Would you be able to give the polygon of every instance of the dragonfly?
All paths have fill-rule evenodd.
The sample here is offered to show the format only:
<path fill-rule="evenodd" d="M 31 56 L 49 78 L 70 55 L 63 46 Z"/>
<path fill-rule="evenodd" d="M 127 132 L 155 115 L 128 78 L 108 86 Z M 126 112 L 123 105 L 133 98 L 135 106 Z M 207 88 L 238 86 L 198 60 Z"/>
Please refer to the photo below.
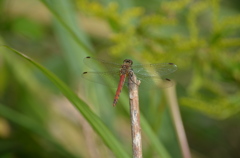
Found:
<path fill-rule="evenodd" d="M 124 85 L 128 86 L 129 82 L 130 81 L 126 78 L 132 77 L 131 76 L 133 72 L 141 82 L 148 85 L 152 82 L 156 81 L 161 83 L 161 87 L 165 88 L 173 85 L 173 83 L 170 79 L 162 77 L 172 73 L 177 70 L 177 66 L 173 63 L 167 63 L 145 64 L 138 64 L 134 65 L 132 60 L 128 59 L 124 59 L 123 64 L 121 64 L 110 62 L 100 59 L 88 56 L 88 57 L 84 58 L 83 62 L 89 67 L 95 70 L 99 69 L 99 66 L 102 66 L 107 70 L 103 72 L 83 72 L 82 77 L 90 81 L 110 86 L 115 86 L 116 88 L 116 82 L 110 82 L 113 81 L 118 81 L 118 84 L 113 103 L 113 106 L 117 106 L 116 105 L 119 99 L 120 94 Z"/>

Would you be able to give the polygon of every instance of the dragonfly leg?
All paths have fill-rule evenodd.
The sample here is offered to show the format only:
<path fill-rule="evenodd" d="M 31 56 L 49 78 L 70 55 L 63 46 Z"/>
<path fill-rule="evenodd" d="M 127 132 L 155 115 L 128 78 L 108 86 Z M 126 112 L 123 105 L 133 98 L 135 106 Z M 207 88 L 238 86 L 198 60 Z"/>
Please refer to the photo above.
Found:
<path fill-rule="evenodd" d="M 128 76 L 129 74 L 129 78 L 131 81 L 131 83 L 133 83 L 137 85 L 138 87 L 140 84 L 140 82 L 136 83 L 133 79 L 133 75 L 135 75 L 133 71 L 131 70 L 130 69 Z M 130 83 L 130 82 L 129 81 L 129 83 Z"/>

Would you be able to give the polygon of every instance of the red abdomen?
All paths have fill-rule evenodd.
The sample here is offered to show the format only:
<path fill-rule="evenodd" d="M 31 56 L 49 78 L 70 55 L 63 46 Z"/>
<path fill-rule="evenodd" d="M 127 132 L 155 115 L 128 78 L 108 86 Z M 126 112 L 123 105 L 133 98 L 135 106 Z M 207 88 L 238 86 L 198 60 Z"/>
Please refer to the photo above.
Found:
<path fill-rule="evenodd" d="M 117 102 L 119 98 L 119 96 L 123 87 L 125 81 L 126 75 L 127 74 L 122 74 L 120 77 L 120 79 L 116 93 L 114 98 L 113 105 L 114 106 L 116 106 Z"/>

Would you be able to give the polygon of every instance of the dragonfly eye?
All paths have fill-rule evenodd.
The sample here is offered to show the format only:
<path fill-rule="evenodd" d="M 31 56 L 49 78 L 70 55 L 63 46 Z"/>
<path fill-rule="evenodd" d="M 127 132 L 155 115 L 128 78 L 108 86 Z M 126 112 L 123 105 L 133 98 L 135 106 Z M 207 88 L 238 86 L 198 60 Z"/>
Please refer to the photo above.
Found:
<path fill-rule="evenodd" d="M 133 61 L 129 59 L 125 59 L 123 63 L 128 63 L 132 65 L 133 63 Z"/>

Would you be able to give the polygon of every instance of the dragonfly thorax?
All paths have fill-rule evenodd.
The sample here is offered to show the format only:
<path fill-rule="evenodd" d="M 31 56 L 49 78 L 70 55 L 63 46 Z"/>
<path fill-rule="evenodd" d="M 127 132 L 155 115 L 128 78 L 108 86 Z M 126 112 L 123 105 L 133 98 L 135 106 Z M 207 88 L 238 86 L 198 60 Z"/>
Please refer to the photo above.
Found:
<path fill-rule="evenodd" d="M 121 67 L 120 72 L 120 74 L 128 74 L 131 69 L 131 65 L 124 65 L 124 63 Z"/>
<path fill-rule="evenodd" d="M 123 65 L 121 65 L 120 74 L 128 74 L 131 69 L 131 67 L 133 63 L 133 61 L 129 59 L 125 59 L 123 62 Z"/>

